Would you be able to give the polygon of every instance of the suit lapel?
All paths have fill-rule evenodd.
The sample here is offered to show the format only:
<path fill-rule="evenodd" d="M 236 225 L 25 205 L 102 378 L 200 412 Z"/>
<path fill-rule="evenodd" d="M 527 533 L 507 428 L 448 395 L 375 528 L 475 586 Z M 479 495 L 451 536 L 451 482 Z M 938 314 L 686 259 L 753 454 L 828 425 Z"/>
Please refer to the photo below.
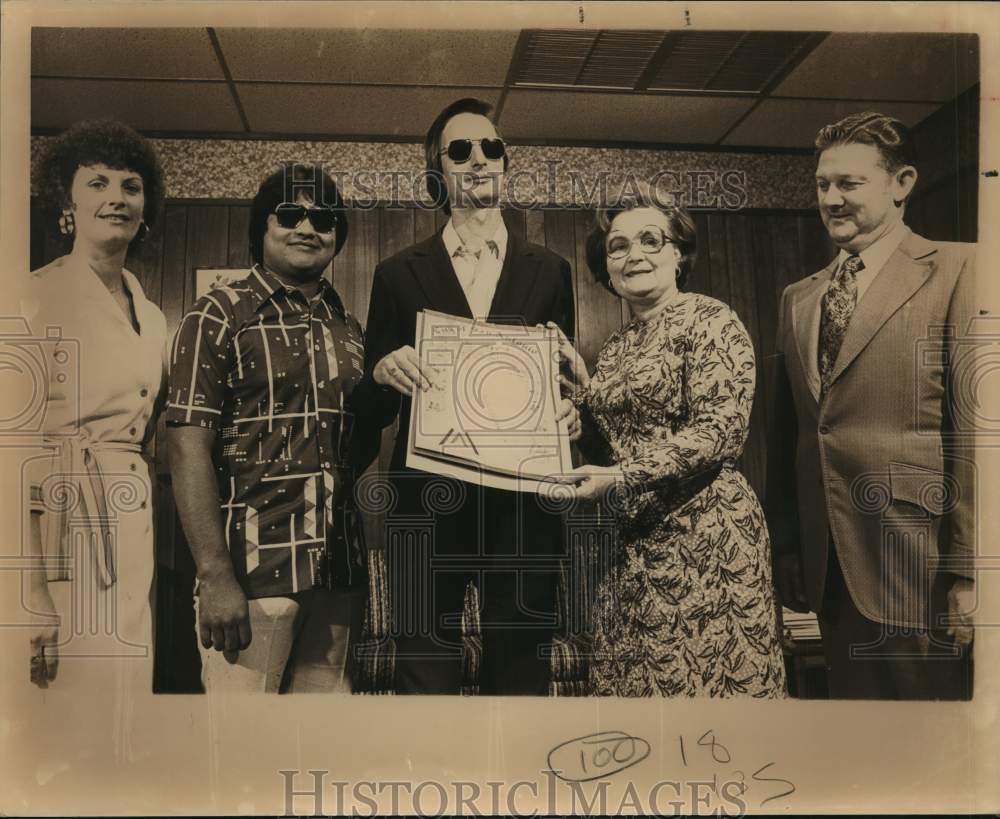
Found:
<path fill-rule="evenodd" d="M 460 317 L 472 318 L 472 312 L 448 255 L 440 231 L 429 239 L 415 246 L 410 262 L 412 270 L 432 309 Z"/>
<path fill-rule="evenodd" d="M 503 267 L 491 305 L 489 315 L 489 321 L 508 317 L 525 315 L 525 307 L 528 303 L 537 280 L 535 273 L 540 260 L 528 244 L 508 230 L 508 242 Z"/>
<path fill-rule="evenodd" d="M 903 241 L 890 258 L 883 269 L 878 273 L 852 314 L 831 378 L 831 385 L 869 343 L 877 332 L 889 319 L 927 280 L 933 271 L 936 248 L 930 241 L 911 233 Z"/>
<path fill-rule="evenodd" d="M 792 331 L 804 378 L 814 399 L 819 402 L 821 386 L 818 368 L 818 341 L 820 302 L 837 265 L 836 257 L 831 264 L 813 276 L 811 284 L 800 293 L 791 307 L 792 319 Z"/>

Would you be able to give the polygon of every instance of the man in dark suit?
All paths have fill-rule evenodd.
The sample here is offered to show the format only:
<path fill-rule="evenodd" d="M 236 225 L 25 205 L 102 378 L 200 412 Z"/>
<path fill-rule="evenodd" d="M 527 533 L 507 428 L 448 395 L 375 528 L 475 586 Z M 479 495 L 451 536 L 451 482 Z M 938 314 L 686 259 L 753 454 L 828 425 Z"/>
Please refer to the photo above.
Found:
<path fill-rule="evenodd" d="M 573 337 L 574 309 L 570 267 L 564 259 L 507 231 L 500 214 L 500 193 L 508 162 L 505 147 L 489 117 L 492 107 L 482 101 L 464 98 L 448 106 L 431 125 L 425 141 L 428 192 L 450 217 L 442 231 L 381 263 L 375 271 L 367 323 L 366 377 L 375 382 L 382 426 L 401 418 L 390 467 L 397 504 L 386 516 L 387 560 L 394 619 L 395 686 L 398 693 L 458 693 L 462 685 L 461 616 L 470 579 L 478 590 L 483 642 L 478 681 L 481 694 L 548 694 L 550 661 L 546 651 L 553 635 L 558 564 L 564 552 L 562 519 L 539 503 L 538 496 L 456 481 L 405 468 L 412 390 L 429 387 L 433 375 L 414 352 L 416 316 L 422 309 L 529 326 L 552 321 Z M 573 439 L 580 434 L 576 410 L 564 399 L 559 409 Z"/>
<path fill-rule="evenodd" d="M 775 578 L 785 607 L 818 612 L 832 698 L 919 699 L 967 697 L 972 687 L 967 657 L 974 595 L 972 557 L 975 550 L 974 466 L 969 449 L 973 410 L 952 377 L 974 309 L 974 245 L 930 241 L 912 232 L 903 222 L 904 207 L 917 179 L 915 152 L 908 128 L 897 120 L 871 112 L 853 115 L 821 130 L 817 138 L 817 191 L 821 218 L 840 253 L 825 269 L 785 288 L 780 309 L 766 507 L 775 556 Z"/>

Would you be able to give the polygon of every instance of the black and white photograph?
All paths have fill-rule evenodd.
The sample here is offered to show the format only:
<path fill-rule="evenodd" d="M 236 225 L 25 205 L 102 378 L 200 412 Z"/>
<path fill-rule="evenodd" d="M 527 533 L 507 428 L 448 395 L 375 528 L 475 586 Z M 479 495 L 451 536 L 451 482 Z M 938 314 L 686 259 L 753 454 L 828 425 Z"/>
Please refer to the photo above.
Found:
<path fill-rule="evenodd" d="M 1000 335 L 991 296 L 998 159 L 987 135 L 996 118 L 1000 14 L 976 4 L 246 3 L 30 4 L 5 1 L 2 243 L 14 286 L 0 317 L 4 546 L 4 805 L 10 815 L 565 813 L 966 812 L 996 809 L 995 601 L 995 353 Z"/>

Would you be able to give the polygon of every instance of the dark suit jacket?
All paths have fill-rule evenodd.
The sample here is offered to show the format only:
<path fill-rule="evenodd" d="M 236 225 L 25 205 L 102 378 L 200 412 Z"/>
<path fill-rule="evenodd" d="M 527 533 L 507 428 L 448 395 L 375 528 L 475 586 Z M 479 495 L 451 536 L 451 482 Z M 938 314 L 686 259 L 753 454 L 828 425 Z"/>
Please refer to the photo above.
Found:
<path fill-rule="evenodd" d="M 561 518 L 540 508 L 534 495 L 479 487 L 462 482 L 452 481 L 452 490 L 465 499 L 459 504 L 428 504 L 427 483 L 447 480 L 405 467 L 411 401 L 390 388 L 374 387 L 380 424 L 387 426 L 399 415 L 400 423 L 391 461 L 392 481 L 398 494 L 397 514 L 433 514 L 436 520 L 435 551 L 456 554 L 502 553 L 517 554 L 554 554 L 563 551 Z M 375 271 L 366 330 L 366 380 L 371 381 L 373 368 L 383 356 L 405 345 L 414 346 L 417 311 L 429 309 L 472 319 L 472 315 L 439 233 L 383 261 Z M 536 324 L 554 320 L 571 339 L 574 331 L 574 306 L 571 271 L 567 261 L 543 247 L 525 241 L 511 232 L 501 273 L 489 315 L 490 322 Z"/>
<path fill-rule="evenodd" d="M 968 390 L 956 385 L 951 373 L 974 313 L 974 245 L 934 242 L 912 233 L 906 235 L 853 312 L 827 393 L 820 395 L 817 355 L 820 300 L 836 268 L 836 260 L 821 271 L 786 287 L 781 300 L 770 424 L 766 511 L 775 554 L 798 553 L 802 560 L 806 595 L 812 611 L 822 610 L 831 534 L 852 601 L 869 620 L 905 626 L 927 627 L 930 599 L 942 557 L 971 558 L 974 551 L 974 467 L 954 446 L 956 438 L 968 433 L 973 413 Z M 972 577 L 971 567 L 944 564 L 949 573 Z"/>

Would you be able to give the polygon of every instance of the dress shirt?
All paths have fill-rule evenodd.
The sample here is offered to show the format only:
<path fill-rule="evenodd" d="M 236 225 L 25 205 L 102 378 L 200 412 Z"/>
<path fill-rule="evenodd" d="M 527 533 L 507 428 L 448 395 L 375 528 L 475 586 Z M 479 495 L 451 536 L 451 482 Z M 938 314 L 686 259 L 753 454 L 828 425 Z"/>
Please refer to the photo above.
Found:
<path fill-rule="evenodd" d="M 905 237 L 910 233 L 910 229 L 901 220 L 892 228 L 867 248 L 858 253 L 864 266 L 856 275 L 857 291 L 857 303 L 859 303 L 866 291 Z M 839 270 L 852 253 L 842 249 L 838 254 L 835 272 Z"/>
<path fill-rule="evenodd" d="M 508 233 L 502 218 L 492 237 L 485 241 L 478 253 L 473 249 L 466 249 L 450 218 L 442 233 L 442 239 L 455 272 L 464 292 L 472 313 L 477 318 L 484 318 L 488 316 L 505 258 L 508 238 Z"/>

